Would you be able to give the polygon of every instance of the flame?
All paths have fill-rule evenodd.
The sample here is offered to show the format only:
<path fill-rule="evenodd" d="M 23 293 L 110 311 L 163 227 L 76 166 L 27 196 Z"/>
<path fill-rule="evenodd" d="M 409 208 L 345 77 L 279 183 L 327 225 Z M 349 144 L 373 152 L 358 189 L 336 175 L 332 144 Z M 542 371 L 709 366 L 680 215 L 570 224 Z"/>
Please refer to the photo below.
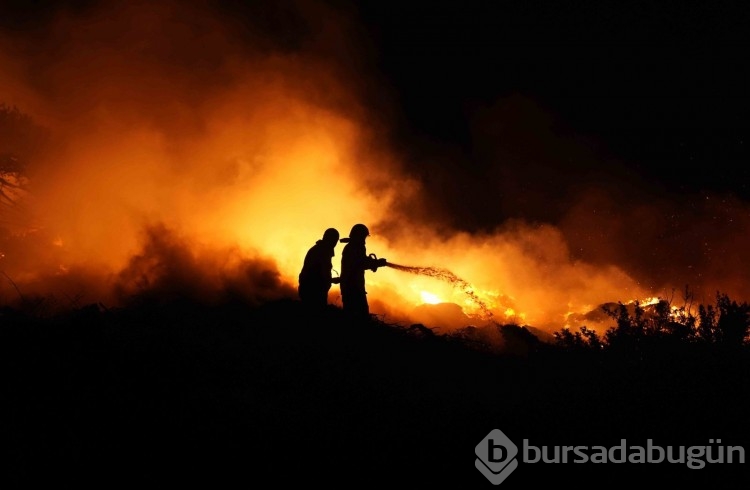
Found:
<path fill-rule="evenodd" d="M 439 297 L 433 294 L 426 291 L 421 291 L 420 295 L 421 295 L 422 302 L 426 304 L 437 304 L 442 302 Z"/>
<path fill-rule="evenodd" d="M 626 303 L 629 304 L 634 304 L 638 303 L 640 305 L 645 307 L 646 306 L 654 305 L 660 302 L 662 298 L 656 297 L 645 297 L 647 298 L 631 300 Z"/>

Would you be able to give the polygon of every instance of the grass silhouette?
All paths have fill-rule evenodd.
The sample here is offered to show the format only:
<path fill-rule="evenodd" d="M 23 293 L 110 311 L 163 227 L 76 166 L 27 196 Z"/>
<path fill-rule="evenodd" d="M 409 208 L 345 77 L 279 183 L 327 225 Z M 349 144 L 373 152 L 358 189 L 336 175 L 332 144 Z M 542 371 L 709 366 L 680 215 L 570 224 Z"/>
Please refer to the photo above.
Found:
<path fill-rule="evenodd" d="M 11 309 L 2 310 L 0 334 L 5 412 L 4 439 L 15 482 L 31 482 L 54 473 L 56 481 L 194 484 L 199 481 L 275 485 L 325 483 L 333 485 L 455 485 L 486 487 L 491 484 L 474 467 L 474 448 L 491 429 L 499 428 L 518 445 L 525 439 L 537 444 L 619 444 L 621 438 L 644 443 L 647 437 L 663 444 L 707 444 L 708 438 L 721 438 L 724 444 L 747 444 L 750 432 L 745 421 L 750 404 L 741 394 L 750 390 L 750 361 L 746 351 L 672 350 L 662 356 L 630 357 L 621 354 L 565 349 L 538 342 L 520 327 L 496 325 L 512 346 L 524 342 L 527 349 L 492 354 L 454 337 L 426 333 L 424 329 L 390 325 L 373 317 L 369 323 L 350 324 L 335 305 L 318 317 L 310 317 L 298 301 L 288 299 L 252 306 L 237 301 L 208 307 L 191 301 L 145 302 L 117 310 L 91 305 L 54 317 L 36 318 Z M 561 465 L 524 463 L 503 485 L 512 489 L 556 478 L 575 478 L 581 488 L 598 488 L 604 478 L 633 483 L 644 480 L 692 487 L 747 482 L 742 466 L 720 465 L 698 471 L 679 465 Z"/>

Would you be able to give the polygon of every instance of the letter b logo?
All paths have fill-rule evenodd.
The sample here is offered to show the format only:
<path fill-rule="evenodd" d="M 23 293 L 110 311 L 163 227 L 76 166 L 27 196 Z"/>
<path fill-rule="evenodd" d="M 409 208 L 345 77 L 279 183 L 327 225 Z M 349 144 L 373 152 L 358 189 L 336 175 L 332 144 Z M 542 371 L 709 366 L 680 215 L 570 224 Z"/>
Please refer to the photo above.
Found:
<path fill-rule="evenodd" d="M 475 453 L 478 459 L 475 460 L 475 465 L 479 471 L 483 473 L 493 485 L 499 485 L 513 471 L 517 468 L 518 462 L 515 458 L 518 453 L 518 448 L 503 432 L 498 429 L 494 429 L 476 446 Z"/>
<path fill-rule="evenodd" d="M 500 445 L 496 444 L 494 439 L 487 439 L 488 449 L 488 462 L 497 463 L 503 463 L 506 459 L 507 454 L 508 452 L 505 446 Z"/>

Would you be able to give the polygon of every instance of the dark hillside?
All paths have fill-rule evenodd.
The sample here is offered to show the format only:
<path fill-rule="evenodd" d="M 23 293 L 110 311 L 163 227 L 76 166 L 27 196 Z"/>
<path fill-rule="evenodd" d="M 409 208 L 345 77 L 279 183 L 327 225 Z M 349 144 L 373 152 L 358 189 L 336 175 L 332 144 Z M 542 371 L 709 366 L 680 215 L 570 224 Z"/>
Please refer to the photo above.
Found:
<path fill-rule="evenodd" d="M 640 359 L 564 351 L 515 332 L 514 343 L 527 342 L 528 348 L 502 354 L 487 354 L 455 339 L 378 322 L 356 327 L 346 323 L 339 309 L 331 306 L 324 319 L 309 319 L 296 301 L 285 300 L 254 308 L 241 304 L 207 307 L 183 303 L 147 304 L 111 311 L 94 305 L 54 318 L 36 318 L 5 309 L 1 318 L 4 459 L 18 482 L 52 478 L 59 482 L 91 482 L 108 486 L 119 482 L 176 484 L 233 481 L 240 485 L 284 486 L 297 483 L 360 487 L 374 484 L 457 485 L 486 488 L 492 486 L 474 466 L 474 448 L 492 429 L 499 428 L 519 446 L 524 438 L 537 445 L 616 445 L 623 438 L 636 445 L 650 438 L 665 445 L 707 445 L 709 438 L 722 438 L 722 444 L 750 445 L 746 392 L 750 387 L 748 353 L 686 349 Z M 574 478 L 580 488 L 598 488 L 603 477 L 634 483 L 644 478 L 698 485 L 738 482 L 740 465 L 713 465 L 693 471 L 684 464 L 655 465 L 523 464 L 502 486 L 516 488 L 560 478 Z"/>

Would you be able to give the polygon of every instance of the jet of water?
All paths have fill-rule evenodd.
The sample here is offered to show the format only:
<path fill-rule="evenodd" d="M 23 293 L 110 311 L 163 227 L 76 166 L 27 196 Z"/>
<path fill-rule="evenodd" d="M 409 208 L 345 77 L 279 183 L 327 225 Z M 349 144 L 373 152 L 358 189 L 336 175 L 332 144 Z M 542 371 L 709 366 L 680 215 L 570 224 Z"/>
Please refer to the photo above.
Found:
<path fill-rule="evenodd" d="M 486 317 L 492 317 L 492 313 L 483 301 L 475 293 L 471 284 L 466 281 L 447 269 L 434 267 L 422 267 L 408 266 L 386 262 L 386 266 L 397 270 L 413 274 L 426 276 L 435 278 L 449 283 L 460 290 L 470 298 L 474 303 L 478 305 Z"/>

